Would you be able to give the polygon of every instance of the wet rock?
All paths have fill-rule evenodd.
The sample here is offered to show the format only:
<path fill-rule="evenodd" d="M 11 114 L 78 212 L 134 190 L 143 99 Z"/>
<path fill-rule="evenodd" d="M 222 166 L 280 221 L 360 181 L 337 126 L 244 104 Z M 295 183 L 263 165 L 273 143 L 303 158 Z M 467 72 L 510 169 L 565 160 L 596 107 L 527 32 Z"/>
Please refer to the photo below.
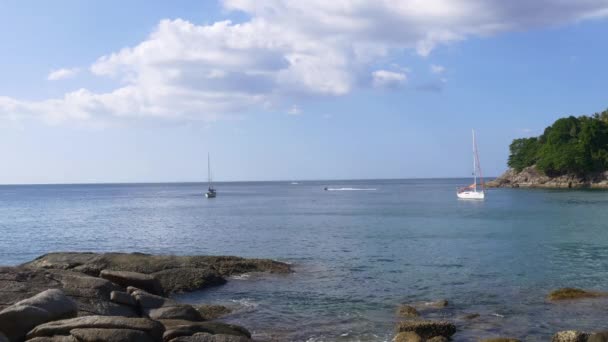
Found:
<path fill-rule="evenodd" d="M 557 332 L 552 338 L 552 342 L 583 342 L 587 341 L 587 334 L 582 332 L 570 330 L 571 331 L 565 331 Z"/>
<path fill-rule="evenodd" d="M 144 290 L 150 293 L 158 295 L 163 295 L 164 293 L 162 286 L 158 279 L 150 275 L 136 272 L 122 271 L 102 270 L 99 274 L 101 278 L 106 279 L 114 283 L 124 287 L 133 286 Z"/>
<path fill-rule="evenodd" d="M 115 303 L 120 304 L 131 306 L 137 306 L 137 302 L 135 300 L 129 293 L 120 291 L 112 291 L 110 295 L 110 300 Z"/>
<path fill-rule="evenodd" d="M 144 318 L 132 318 L 116 316 L 85 316 L 75 318 L 50 322 L 37 326 L 27 334 L 28 339 L 36 337 L 50 337 L 58 335 L 69 335 L 71 330 L 78 329 L 128 329 L 141 331 L 145 333 L 151 338 L 155 340 L 159 340 L 164 332 L 164 327 L 158 322 Z"/>
<path fill-rule="evenodd" d="M 602 332 L 598 332 L 590 334 L 587 340 L 587 342 L 608 342 L 608 331 L 604 331 Z"/>
<path fill-rule="evenodd" d="M 8 307 L 0 312 L 0 329 L 10 341 L 22 340 L 31 329 L 40 324 L 55 320 L 77 316 L 77 307 L 75 303 L 64 294 L 61 290 L 55 289 L 49 289 L 29 298 L 20 301 Z"/>
<path fill-rule="evenodd" d="M 184 304 L 180 304 L 173 306 L 165 306 L 158 308 L 150 309 L 145 311 L 145 315 L 152 319 L 156 320 L 163 319 L 179 319 L 191 321 L 204 321 L 201 315 L 195 308 L 190 305 Z"/>
<path fill-rule="evenodd" d="M 480 317 L 480 314 L 476 313 L 472 313 L 470 314 L 466 314 L 463 318 L 467 320 L 472 320 Z"/>
<path fill-rule="evenodd" d="M 413 306 L 407 305 L 400 305 L 397 310 L 397 314 L 399 317 L 408 318 L 412 318 L 419 317 L 420 315 L 418 311 Z"/>
<path fill-rule="evenodd" d="M 423 341 L 421 337 L 417 334 L 413 332 L 402 332 L 397 334 L 393 340 L 393 342 L 421 342 Z"/>
<path fill-rule="evenodd" d="M 108 329 L 95 328 L 91 329 L 74 329 L 69 332 L 78 342 L 154 342 L 155 340 L 149 335 L 143 331 L 130 329 Z"/>
<path fill-rule="evenodd" d="M 92 253 L 49 253 L 23 265 L 25 267 L 35 269 L 63 269 L 81 272 L 97 277 L 102 270 L 127 271 L 150 274 L 169 269 L 184 268 L 214 269 L 224 277 L 232 275 L 253 272 L 288 273 L 292 270 L 288 264 L 266 259 L 248 259 L 231 256 L 188 256 L 154 255 L 139 253 L 106 253 L 102 254 Z"/>
<path fill-rule="evenodd" d="M 178 337 L 187 336 L 191 336 L 199 332 L 212 334 L 214 335 L 221 334 L 239 336 L 251 338 L 250 332 L 245 328 L 235 325 L 216 322 L 194 322 L 182 320 L 159 320 L 159 322 L 163 324 L 165 331 L 163 335 L 163 341 L 169 341 Z"/>
<path fill-rule="evenodd" d="M 200 314 L 203 320 L 211 320 L 216 319 L 229 314 L 233 311 L 226 306 L 220 305 L 200 305 L 196 307 Z"/>
<path fill-rule="evenodd" d="M 522 342 L 518 339 L 510 338 L 497 337 L 499 338 L 490 338 L 481 340 L 481 342 Z"/>
<path fill-rule="evenodd" d="M 229 335 L 221 334 L 214 335 L 207 333 L 197 333 L 191 336 L 184 336 L 176 338 L 171 340 L 171 342 L 250 342 L 250 339 L 242 336 Z"/>
<path fill-rule="evenodd" d="M 593 298 L 607 295 L 599 292 L 588 291 L 580 289 L 574 288 L 562 288 L 557 290 L 553 291 L 548 295 L 548 299 L 552 301 L 563 300 L 581 299 L 588 298 Z"/>
<path fill-rule="evenodd" d="M 424 339 L 428 339 L 437 336 L 449 337 L 453 335 L 456 331 L 455 325 L 449 322 L 441 321 L 407 321 L 398 323 L 396 329 L 398 333 L 403 332 L 414 332 Z"/>
<path fill-rule="evenodd" d="M 182 292 L 187 292 L 225 284 L 227 280 L 217 271 L 210 268 L 198 268 L 184 267 L 164 270 L 153 273 L 154 277 L 158 279 L 166 291 L 171 293 Z"/>
<path fill-rule="evenodd" d="M 436 336 L 432 338 L 426 340 L 426 342 L 445 342 L 449 341 L 449 339 L 445 337 L 441 336 Z"/>

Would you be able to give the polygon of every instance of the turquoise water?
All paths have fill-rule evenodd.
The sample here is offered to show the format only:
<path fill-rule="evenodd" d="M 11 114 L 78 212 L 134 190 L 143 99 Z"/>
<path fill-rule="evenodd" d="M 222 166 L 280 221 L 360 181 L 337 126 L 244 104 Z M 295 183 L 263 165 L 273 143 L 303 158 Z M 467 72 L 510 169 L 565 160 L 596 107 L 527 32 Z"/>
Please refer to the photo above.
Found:
<path fill-rule="evenodd" d="M 484 202 L 457 201 L 454 189 L 470 180 L 424 180 L 360 181 L 236 183 L 218 184 L 219 197 L 211 200 L 203 198 L 204 184 L 182 184 L 0 186 L 0 264 L 12 265 L 27 261 L 49 251 L 131 251 L 180 254 L 228 254 L 249 257 L 268 257 L 292 263 L 297 273 L 289 275 L 257 275 L 233 279 L 225 286 L 179 297 L 183 301 L 224 303 L 237 309 L 227 320 L 245 325 L 259 338 L 280 341 L 385 341 L 391 338 L 397 304 L 449 299 L 450 305 L 445 310 L 423 311 L 424 317 L 454 320 L 459 330 L 453 340 L 464 341 L 486 336 L 506 335 L 534 341 L 547 340 L 555 331 L 573 328 L 587 330 L 605 328 L 606 301 L 598 300 L 556 304 L 547 303 L 544 298 L 551 289 L 568 286 L 608 291 L 608 192 L 507 189 L 490 190 Z M 376 189 L 363 191 L 322 191 L 324 187 Z M 466 313 L 480 313 L 480 318 L 468 321 L 462 318 Z"/>

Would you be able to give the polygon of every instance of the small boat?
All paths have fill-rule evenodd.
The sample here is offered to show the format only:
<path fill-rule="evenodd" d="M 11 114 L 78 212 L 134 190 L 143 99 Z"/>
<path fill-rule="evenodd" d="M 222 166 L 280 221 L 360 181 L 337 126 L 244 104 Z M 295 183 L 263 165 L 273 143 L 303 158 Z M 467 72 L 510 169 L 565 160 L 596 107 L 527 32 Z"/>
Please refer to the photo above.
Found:
<path fill-rule="evenodd" d="M 477 145 L 475 136 L 475 132 L 473 129 L 472 133 L 473 139 L 473 177 L 474 183 L 468 186 L 462 187 L 457 189 L 457 197 L 461 199 L 483 200 L 485 197 L 485 185 L 484 183 L 478 156 Z M 478 190 L 477 181 L 479 175 L 480 182 L 480 190 Z"/>
<path fill-rule="evenodd" d="M 212 184 L 212 180 L 210 162 L 210 157 L 208 153 L 208 190 L 205 194 L 205 197 L 208 198 L 214 198 L 217 196 L 217 192 L 213 186 Z"/>

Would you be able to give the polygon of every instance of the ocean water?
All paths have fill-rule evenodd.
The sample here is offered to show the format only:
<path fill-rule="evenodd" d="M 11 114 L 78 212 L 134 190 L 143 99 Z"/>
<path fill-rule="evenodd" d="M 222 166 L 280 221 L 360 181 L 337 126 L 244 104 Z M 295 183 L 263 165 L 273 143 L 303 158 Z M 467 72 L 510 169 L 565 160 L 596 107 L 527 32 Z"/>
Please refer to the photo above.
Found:
<path fill-rule="evenodd" d="M 247 326 L 260 341 L 389 341 L 392 337 L 397 305 L 445 299 L 451 304 L 444 310 L 422 310 L 424 318 L 454 320 L 458 328 L 454 341 L 470 341 L 481 337 L 510 336 L 532 341 L 546 341 L 554 332 L 565 329 L 598 330 L 606 327 L 607 303 L 604 299 L 554 304 L 544 300 L 549 290 L 569 286 L 608 291 L 608 192 L 510 189 L 490 189 L 484 202 L 457 200 L 454 188 L 470 183 L 467 179 L 361 181 L 220 183 L 216 200 L 203 198 L 204 184 L 47 185 L 41 186 L 0 186 L 0 264 L 15 265 L 51 251 L 130 251 L 171 254 L 208 254 L 271 258 L 291 263 L 296 272 L 288 275 L 253 275 L 233 278 L 225 286 L 179 296 L 179 300 L 195 303 L 220 303 L 236 309 L 226 320 Z M 471 321 L 463 318 L 467 313 L 480 313 L 480 317 Z M 322 191 L 325 186 L 344 190 Z"/>

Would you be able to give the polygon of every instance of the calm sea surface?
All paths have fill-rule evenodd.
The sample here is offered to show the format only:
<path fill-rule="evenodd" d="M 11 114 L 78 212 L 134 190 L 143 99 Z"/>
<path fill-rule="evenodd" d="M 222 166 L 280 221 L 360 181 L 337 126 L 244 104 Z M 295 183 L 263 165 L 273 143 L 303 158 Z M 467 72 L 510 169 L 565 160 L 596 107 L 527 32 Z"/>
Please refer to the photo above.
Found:
<path fill-rule="evenodd" d="M 455 341 L 464 341 L 501 334 L 533 341 L 547 340 L 555 331 L 574 328 L 584 330 L 605 329 L 608 303 L 603 300 L 550 304 L 543 299 L 551 289 L 568 286 L 608 291 L 608 191 L 489 190 L 485 202 L 457 201 L 454 188 L 470 180 L 418 180 L 240 183 L 218 184 L 219 197 L 211 200 L 203 198 L 204 184 L 64 185 L 32 186 L 0 186 L 0 264 L 15 265 L 51 251 L 131 251 L 171 254 L 209 254 L 272 258 L 292 263 L 297 273 L 289 275 L 256 275 L 231 279 L 226 286 L 181 296 L 180 300 L 197 303 L 221 303 L 236 309 L 226 320 L 245 325 L 260 339 L 282 341 L 388 341 L 391 337 L 398 303 L 415 303 L 446 298 L 451 304 L 444 310 L 423 312 L 424 317 L 452 319 L 459 328 Z M 367 190 L 323 191 L 324 186 Z M 462 316 L 478 312 L 482 317 L 467 321 Z"/>

